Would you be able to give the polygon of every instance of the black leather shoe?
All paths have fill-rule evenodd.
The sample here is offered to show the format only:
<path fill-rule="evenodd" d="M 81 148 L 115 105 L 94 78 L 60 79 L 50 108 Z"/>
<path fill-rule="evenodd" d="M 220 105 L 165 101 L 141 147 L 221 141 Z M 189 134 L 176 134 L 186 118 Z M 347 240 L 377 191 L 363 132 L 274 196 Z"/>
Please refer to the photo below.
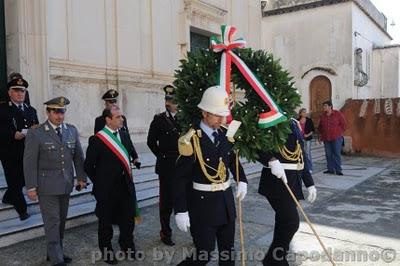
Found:
<path fill-rule="evenodd" d="M 20 214 L 19 217 L 21 221 L 23 221 L 29 218 L 30 216 L 30 214 L 26 213 L 22 213 L 24 214 Z"/>
<path fill-rule="evenodd" d="M 108 250 L 106 253 L 103 253 L 103 261 L 108 264 L 113 265 L 119 264 L 118 263 L 118 262 L 113 251 Z"/>
<path fill-rule="evenodd" d="M 69 257 L 64 255 L 63 260 L 64 258 L 64 263 L 67 264 L 71 263 L 72 262 L 72 258 Z M 47 255 L 46 260 L 46 261 L 50 261 L 50 259 Z"/>
<path fill-rule="evenodd" d="M 172 241 L 171 237 L 163 237 L 165 238 L 161 238 L 161 240 L 165 245 L 169 246 L 173 246 L 176 244 Z"/>
<path fill-rule="evenodd" d="M 4 199 L 3 197 L 2 202 L 4 204 L 6 204 L 13 205 L 12 201 L 7 199 Z"/>
<path fill-rule="evenodd" d="M 125 254 L 125 259 L 130 260 L 136 260 L 136 250 L 133 248 L 134 249 L 130 248 L 128 249 L 122 249 L 122 250 Z"/>
<path fill-rule="evenodd" d="M 332 171 L 327 170 L 327 171 L 322 172 L 325 174 L 334 174 L 334 172 Z"/>
<path fill-rule="evenodd" d="M 104 259 L 103 261 L 108 264 L 113 265 L 119 264 L 118 263 L 118 262 L 115 257 L 115 256 L 113 257 Z"/>
<path fill-rule="evenodd" d="M 342 176 L 343 176 L 343 173 L 341 172 L 336 172 L 337 175 Z"/>

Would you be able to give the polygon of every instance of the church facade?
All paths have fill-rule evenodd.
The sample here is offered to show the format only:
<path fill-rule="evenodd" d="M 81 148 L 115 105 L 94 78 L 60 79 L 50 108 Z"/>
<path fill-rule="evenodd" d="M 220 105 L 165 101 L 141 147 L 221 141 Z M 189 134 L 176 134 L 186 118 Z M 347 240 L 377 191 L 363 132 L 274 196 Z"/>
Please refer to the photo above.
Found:
<path fill-rule="evenodd" d="M 94 118 L 100 114 L 103 108 L 101 96 L 108 88 L 120 91 L 120 105 L 128 120 L 133 139 L 136 143 L 145 142 L 149 124 L 154 114 L 163 110 L 163 86 L 173 81 L 174 70 L 179 66 L 179 60 L 185 57 L 187 51 L 207 47 L 211 36 L 220 34 L 220 24 L 228 24 L 236 26 L 238 30 L 237 37 L 244 37 L 249 47 L 271 51 L 291 73 L 294 77 L 305 107 L 317 113 L 320 107 L 320 99 L 332 98 L 337 109 L 341 107 L 347 98 L 399 97 L 399 46 L 389 44 L 391 39 L 386 30 L 386 18 L 368 0 L 338 1 L 319 1 L 197 0 L 84 0 L 4 0 L 4 9 L 7 74 L 18 70 L 31 83 L 29 88 L 32 105 L 37 107 L 42 121 L 44 117 L 43 102 L 52 97 L 63 95 L 71 100 L 67 120 L 78 127 L 84 140 L 93 133 Z"/>

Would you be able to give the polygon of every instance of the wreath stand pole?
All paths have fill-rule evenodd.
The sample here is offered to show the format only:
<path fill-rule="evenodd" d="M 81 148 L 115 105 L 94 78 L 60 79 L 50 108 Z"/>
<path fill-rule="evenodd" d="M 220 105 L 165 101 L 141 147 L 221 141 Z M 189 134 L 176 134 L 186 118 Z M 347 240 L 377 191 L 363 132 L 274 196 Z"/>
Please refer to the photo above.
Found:
<path fill-rule="evenodd" d="M 333 266 L 337 266 L 336 265 L 333 259 L 327 250 L 325 246 L 314 228 L 311 222 L 298 201 L 290 188 L 287 183 L 286 183 L 282 180 L 286 188 L 300 210 L 306 221 L 309 226 L 313 232 L 319 242 L 325 253 L 328 257 Z"/>
<path fill-rule="evenodd" d="M 241 200 L 239 197 L 237 200 L 238 208 L 239 228 L 240 234 L 241 254 L 241 265 L 244 266 L 246 265 L 245 261 L 245 257 L 244 238 L 243 226 L 242 215 L 242 209 Z M 239 150 L 237 150 L 235 151 L 236 157 L 236 179 L 238 185 L 239 183 Z"/>

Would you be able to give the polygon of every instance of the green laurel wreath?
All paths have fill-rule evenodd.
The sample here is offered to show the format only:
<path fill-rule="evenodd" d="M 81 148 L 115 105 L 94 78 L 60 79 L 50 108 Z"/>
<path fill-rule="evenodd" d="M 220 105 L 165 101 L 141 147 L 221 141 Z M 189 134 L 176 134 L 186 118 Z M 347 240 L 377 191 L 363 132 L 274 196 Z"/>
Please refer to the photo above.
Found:
<path fill-rule="evenodd" d="M 258 114 L 268 111 L 268 107 L 251 87 L 236 67 L 232 64 L 231 80 L 236 90 L 236 96 L 241 90 L 244 94 L 244 99 L 235 101 L 232 111 L 233 119 L 243 122 L 235 136 L 234 149 L 238 149 L 242 157 L 254 162 L 258 157 L 258 151 L 277 151 L 279 147 L 285 144 L 287 136 L 291 132 L 288 120 L 270 128 L 262 129 L 257 126 Z M 219 70 L 221 54 L 206 49 L 188 53 L 187 58 L 180 61 L 181 65 L 175 72 L 176 100 L 179 106 L 178 120 L 183 131 L 186 132 L 189 128 L 197 126 L 201 119 L 201 113 L 197 106 L 203 94 L 206 89 L 219 83 Z M 280 66 L 279 60 L 275 60 L 271 54 L 261 50 L 254 51 L 250 48 L 235 49 L 235 52 L 256 75 L 288 118 L 296 116 L 295 110 L 301 103 L 301 99 L 289 73 Z"/>

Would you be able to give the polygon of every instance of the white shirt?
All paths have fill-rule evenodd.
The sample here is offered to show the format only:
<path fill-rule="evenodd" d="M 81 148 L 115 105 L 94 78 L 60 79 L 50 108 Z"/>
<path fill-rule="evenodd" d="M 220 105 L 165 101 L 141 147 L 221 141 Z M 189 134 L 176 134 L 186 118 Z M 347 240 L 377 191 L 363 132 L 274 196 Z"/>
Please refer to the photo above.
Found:
<path fill-rule="evenodd" d="M 212 128 L 211 128 L 202 121 L 200 123 L 200 127 L 206 134 L 213 143 L 214 143 L 215 140 L 213 139 L 216 138 L 212 135 L 215 131 L 218 135 L 218 131 Z"/>
<path fill-rule="evenodd" d="M 119 130 L 113 130 L 106 125 L 105 128 L 109 130 L 110 132 L 114 134 L 116 131 L 117 133 L 117 137 L 119 141 L 121 141 L 120 134 L 119 135 Z"/>
<path fill-rule="evenodd" d="M 18 110 L 20 105 L 21 107 L 22 105 L 22 111 L 24 111 L 25 107 L 24 103 L 17 103 L 11 100 L 12 103 L 17 106 Z"/>
<path fill-rule="evenodd" d="M 63 128 L 63 124 L 61 124 L 58 126 L 57 126 L 50 122 L 52 121 L 48 120 L 47 120 L 50 125 L 51 125 L 55 132 L 56 131 L 57 133 L 56 128 L 60 128 L 61 129 L 60 132 L 62 135 Z"/>

